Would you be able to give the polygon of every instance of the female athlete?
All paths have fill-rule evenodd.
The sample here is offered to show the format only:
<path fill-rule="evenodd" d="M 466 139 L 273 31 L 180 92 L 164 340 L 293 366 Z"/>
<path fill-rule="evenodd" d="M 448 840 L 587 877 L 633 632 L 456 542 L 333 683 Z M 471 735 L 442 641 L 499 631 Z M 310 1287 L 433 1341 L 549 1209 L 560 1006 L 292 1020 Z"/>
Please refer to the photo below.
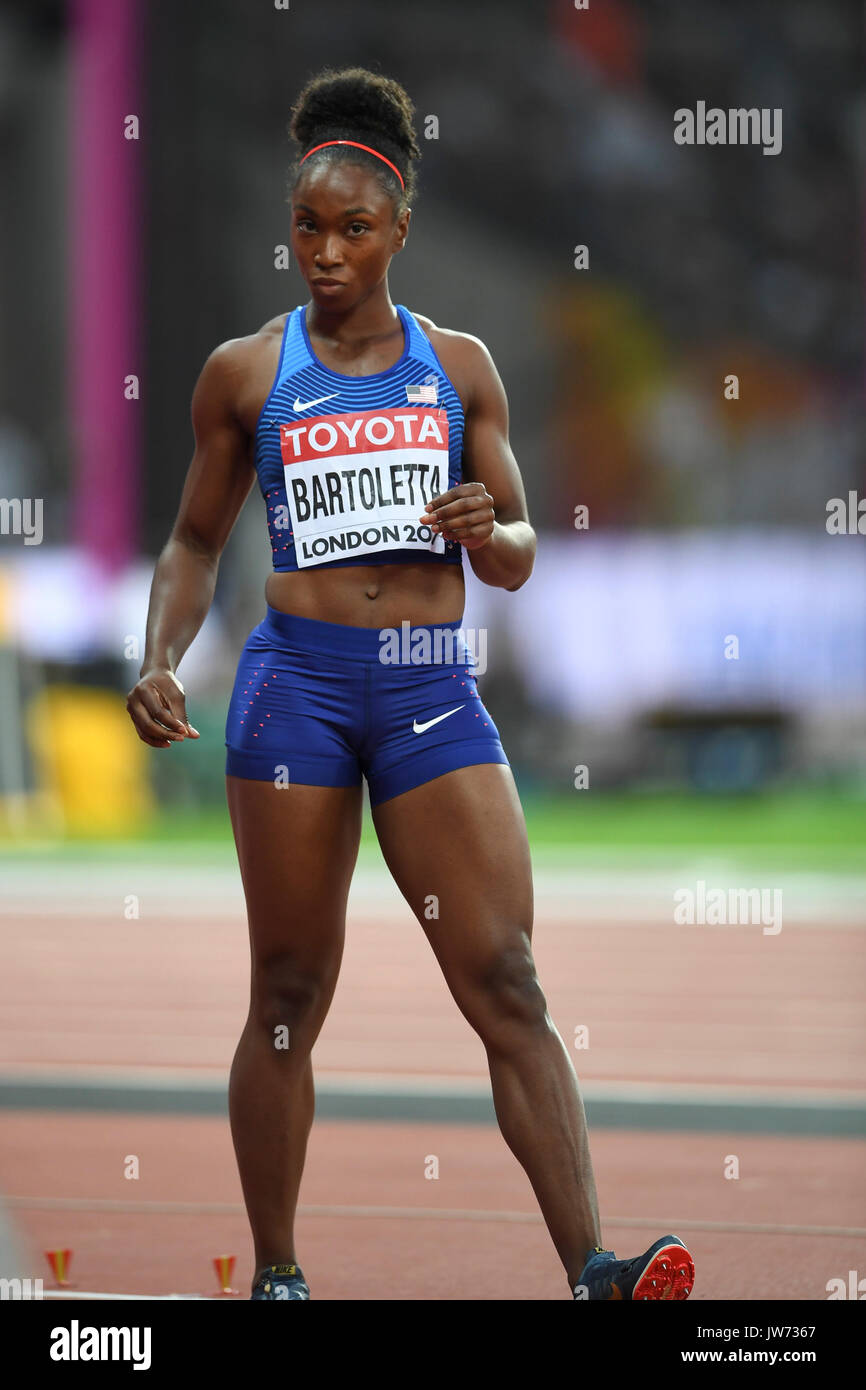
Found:
<path fill-rule="evenodd" d="M 418 156 L 411 100 L 395 81 L 357 68 L 320 73 L 301 93 L 289 128 L 300 149 L 292 195 L 291 246 L 311 299 L 250 335 L 219 345 L 203 367 L 191 404 L 196 446 L 173 529 L 154 572 L 141 677 L 127 701 L 139 738 L 155 749 L 199 734 L 189 722 L 176 668 L 209 611 L 222 550 L 256 478 L 265 499 L 274 566 L 265 586 L 267 613 L 244 645 L 226 722 L 227 796 L 248 911 L 252 966 L 250 1010 L 230 1074 L 231 1129 L 257 1257 L 252 1299 L 309 1299 L 310 1290 L 296 1257 L 292 1227 L 315 1101 L 310 1052 L 328 1012 L 342 958 L 347 895 L 360 841 L 363 776 L 367 779 L 373 822 L 388 868 L 426 933 L 457 1006 L 484 1043 L 501 1134 L 529 1177 L 575 1299 L 682 1299 L 691 1291 L 695 1269 L 683 1242 L 668 1235 L 629 1261 L 602 1247 L 583 1105 L 570 1057 L 548 1013 L 533 963 L 531 864 L 522 809 L 495 725 L 475 690 L 474 660 L 459 632 L 464 606 L 463 553 L 482 582 L 517 591 L 532 571 L 536 542 L 508 435 L 507 399 L 485 345 L 390 301 L 389 262 L 407 241 Z"/>

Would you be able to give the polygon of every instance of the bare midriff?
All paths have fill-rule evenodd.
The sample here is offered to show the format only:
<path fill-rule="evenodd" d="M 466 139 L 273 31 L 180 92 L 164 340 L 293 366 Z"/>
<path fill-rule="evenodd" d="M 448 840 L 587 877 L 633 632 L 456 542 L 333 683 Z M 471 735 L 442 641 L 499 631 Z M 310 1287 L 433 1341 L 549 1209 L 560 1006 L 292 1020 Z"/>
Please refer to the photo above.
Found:
<path fill-rule="evenodd" d="M 272 572 L 266 583 L 265 596 L 268 606 L 283 612 L 314 620 L 364 628 L 399 627 L 404 620 L 415 626 L 454 622 L 462 618 L 465 599 L 464 579 L 461 565 L 427 563 L 411 564 L 342 566 L 326 570 Z"/>

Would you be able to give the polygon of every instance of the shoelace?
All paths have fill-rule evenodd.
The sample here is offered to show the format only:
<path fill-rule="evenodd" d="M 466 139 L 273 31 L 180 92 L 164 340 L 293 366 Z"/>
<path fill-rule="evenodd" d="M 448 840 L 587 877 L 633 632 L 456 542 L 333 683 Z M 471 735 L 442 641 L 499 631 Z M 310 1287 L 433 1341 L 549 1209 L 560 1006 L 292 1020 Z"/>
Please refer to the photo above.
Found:
<path fill-rule="evenodd" d="M 615 1268 L 617 1285 L 619 1288 L 642 1257 L 637 1256 L 625 1261 L 620 1261 L 616 1258 L 615 1252 L 598 1249 L 593 1254 L 603 1254 L 609 1257 L 607 1263 L 611 1271 L 602 1276 L 600 1290 L 606 1296 L 610 1297 L 612 1286 L 614 1281 L 613 1276 Z"/>
<path fill-rule="evenodd" d="M 305 1278 L 297 1267 L 295 1267 L 295 1274 L 291 1275 L 283 1274 L 273 1274 L 272 1268 L 265 1271 L 257 1282 L 256 1288 L 261 1287 L 266 1293 L 270 1293 L 273 1285 L 278 1282 L 284 1282 L 290 1280 L 300 1283 L 309 1291 L 309 1287 Z"/>

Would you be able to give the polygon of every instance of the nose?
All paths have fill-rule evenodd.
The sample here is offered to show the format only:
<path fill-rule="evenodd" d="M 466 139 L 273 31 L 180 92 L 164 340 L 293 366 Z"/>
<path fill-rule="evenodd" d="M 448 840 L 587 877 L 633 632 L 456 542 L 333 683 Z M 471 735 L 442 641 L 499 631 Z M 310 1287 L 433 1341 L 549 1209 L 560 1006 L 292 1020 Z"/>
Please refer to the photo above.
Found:
<path fill-rule="evenodd" d="M 341 263 L 342 258 L 338 238 L 327 237 L 319 251 L 317 251 L 314 259 L 316 265 L 325 270 L 330 269 Z"/>

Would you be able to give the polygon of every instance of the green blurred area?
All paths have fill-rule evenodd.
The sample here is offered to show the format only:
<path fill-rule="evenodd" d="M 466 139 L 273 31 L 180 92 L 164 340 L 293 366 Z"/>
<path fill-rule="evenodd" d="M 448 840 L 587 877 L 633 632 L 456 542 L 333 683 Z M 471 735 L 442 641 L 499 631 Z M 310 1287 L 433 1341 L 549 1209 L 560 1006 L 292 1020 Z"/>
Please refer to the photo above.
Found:
<path fill-rule="evenodd" d="M 552 792 L 517 765 L 514 769 L 536 867 L 567 865 L 629 870 L 671 861 L 721 859 L 748 867 L 845 874 L 866 872 L 866 785 L 855 780 L 817 785 L 799 783 L 734 794 L 697 793 L 657 786 L 614 791 L 598 788 Z M 195 722 L 203 737 L 163 750 L 147 750 L 133 737 L 123 713 L 117 727 L 114 759 L 123 768 L 131 750 L 141 759 L 138 775 L 155 809 L 151 814 L 137 812 L 142 827 L 135 835 L 118 828 L 114 834 L 62 830 L 63 820 L 31 822 L 26 832 L 0 834 L 0 860 L 20 857 L 49 866 L 52 859 L 95 862 L 116 857 L 199 863 L 237 862 L 225 798 L 224 701 L 214 697 L 197 705 Z M 75 789 L 82 777 L 93 775 L 88 743 L 82 748 L 80 710 L 69 743 L 69 785 Z M 369 809 L 365 802 L 361 863 L 381 861 Z M 108 738 L 101 706 L 94 712 L 103 741 Z M 113 764 L 108 761 L 108 786 L 114 788 Z M 55 768 L 59 758 L 55 740 L 50 762 Z M 71 823 L 88 825 L 87 815 Z"/>
<path fill-rule="evenodd" d="M 531 846 L 536 861 L 633 865 L 685 857 L 717 857 L 794 869 L 842 873 L 866 871 L 866 799 L 826 788 L 820 791 L 794 790 L 742 797 L 700 797 L 670 793 L 575 792 L 569 797 L 525 793 L 522 798 Z M 224 805 L 203 810 L 192 807 L 164 808 L 135 839 L 99 840 L 85 835 L 0 841 L 0 856 L 95 858 L 123 855 L 221 860 L 235 854 L 228 813 Z M 379 856 L 369 809 L 365 808 L 361 858 Z"/>

